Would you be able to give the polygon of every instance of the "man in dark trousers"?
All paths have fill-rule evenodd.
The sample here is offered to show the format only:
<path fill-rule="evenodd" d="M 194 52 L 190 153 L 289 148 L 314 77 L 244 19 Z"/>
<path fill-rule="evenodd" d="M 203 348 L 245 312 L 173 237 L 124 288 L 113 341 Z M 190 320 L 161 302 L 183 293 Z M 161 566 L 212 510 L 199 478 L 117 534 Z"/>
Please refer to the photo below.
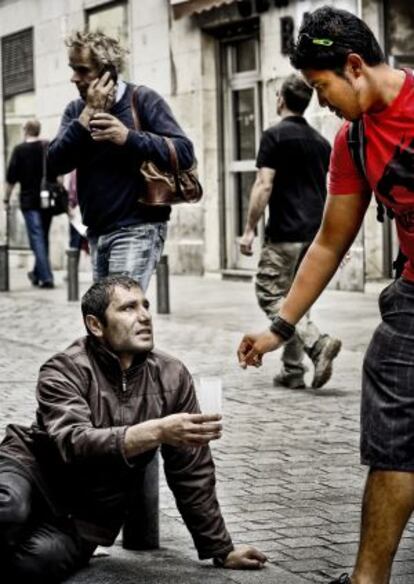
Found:
<path fill-rule="evenodd" d="M 161 96 L 148 87 L 140 86 L 134 98 L 134 84 L 124 82 L 118 77 L 124 62 L 124 52 L 118 41 L 98 32 L 77 32 L 68 39 L 69 64 L 73 72 L 71 80 L 77 88 L 81 97 L 70 103 L 65 110 L 57 137 L 51 143 L 49 149 L 49 164 L 60 175 L 77 169 L 77 191 L 83 222 L 87 226 L 95 281 L 110 274 L 121 273 L 129 274 L 138 280 L 145 292 L 153 271 L 161 255 L 167 232 L 167 223 L 172 209 L 168 206 L 154 207 L 138 204 L 138 197 L 144 193 L 144 180 L 139 170 L 142 161 L 151 161 L 163 169 L 171 169 L 169 149 L 162 136 L 170 137 L 173 141 L 181 168 L 190 168 L 194 161 L 192 144 L 176 121 L 168 105 Z M 134 128 L 133 109 L 139 113 L 141 129 Z"/>
<path fill-rule="evenodd" d="M 284 298 L 288 292 L 299 264 L 320 226 L 326 195 L 326 179 L 331 148 L 327 140 L 308 124 L 303 115 L 310 102 L 313 90 L 299 77 L 293 73 L 283 83 L 277 97 L 277 113 L 283 120 L 263 133 L 257 158 L 258 173 L 252 189 L 245 231 L 240 242 L 241 253 L 251 256 L 256 226 L 268 205 L 269 217 L 265 231 L 265 238 L 259 262 L 255 286 L 258 303 L 271 320 L 277 315 Z M 297 389 L 305 388 L 304 374 L 306 370 L 303 360 L 305 352 L 314 364 L 312 387 L 321 388 L 332 375 L 332 362 L 340 350 L 341 342 L 325 334 L 321 334 L 308 313 L 298 326 L 296 335 L 285 345 L 282 356 L 282 370 L 274 377 L 274 385 Z"/>
<path fill-rule="evenodd" d="M 260 364 L 263 354 L 279 347 L 294 334 L 295 325 L 309 309 L 324 289 L 359 231 L 373 192 L 378 201 L 394 214 L 400 246 L 407 259 L 402 276 L 383 290 L 379 300 L 382 321 L 376 329 L 364 359 L 361 401 L 361 462 L 369 468 L 363 499 L 359 548 L 352 575 L 343 575 L 331 584 L 386 584 L 390 583 L 392 563 L 405 527 L 414 509 L 414 76 L 412 71 L 395 69 L 387 63 L 382 50 L 369 27 L 355 15 L 346 11 L 325 6 L 307 16 L 300 30 L 297 44 L 292 56 L 292 64 L 302 71 L 309 84 L 317 91 L 319 102 L 346 120 L 336 136 L 330 166 L 329 194 L 321 228 L 301 264 L 290 291 L 270 329 L 260 334 L 246 335 L 239 348 L 239 360 L 243 366 Z M 352 155 L 349 121 L 360 125 L 360 145 L 364 145 L 365 170 L 360 169 Z"/>
<path fill-rule="evenodd" d="M 40 195 L 47 144 L 39 139 L 42 124 L 36 119 L 30 119 L 23 125 L 24 142 L 14 148 L 7 170 L 4 203 L 7 210 L 15 183 L 20 183 L 20 206 L 25 222 L 29 242 L 35 257 L 34 269 L 27 274 L 33 285 L 43 288 L 54 288 L 54 282 L 49 257 L 49 234 L 52 218 L 52 214 L 49 208 L 41 208 L 41 200 Z"/>
<path fill-rule="evenodd" d="M 62 581 L 71 573 L 87 563 L 97 545 L 112 545 L 127 516 L 128 502 L 136 499 L 145 468 L 161 446 L 167 482 L 175 497 L 179 511 L 194 540 L 200 559 L 212 558 L 217 566 L 236 569 L 260 569 L 266 560 L 263 554 L 251 546 L 234 547 L 224 522 L 216 495 L 214 465 L 208 443 L 221 437 L 220 415 L 200 415 L 192 377 L 180 361 L 153 349 L 153 334 L 149 304 L 137 282 L 125 275 L 103 278 L 87 291 L 82 300 L 82 312 L 88 334 L 50 359 L 41 367 L 37 389 L 38 406 L 35 423 L 29 428 L 10 424 L 0 448 L 0 555 L 2 559 L 2 577 L 8 575 L 7 583 L 54 584 Z"/>

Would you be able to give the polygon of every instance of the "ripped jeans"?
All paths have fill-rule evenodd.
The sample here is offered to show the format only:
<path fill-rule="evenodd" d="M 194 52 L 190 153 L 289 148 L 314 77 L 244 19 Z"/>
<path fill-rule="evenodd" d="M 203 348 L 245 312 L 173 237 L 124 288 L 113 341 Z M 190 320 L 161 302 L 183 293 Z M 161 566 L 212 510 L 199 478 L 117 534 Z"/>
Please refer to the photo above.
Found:
<path fill-rule="evenodd" d="M 91 253 L 93 272 L 93 278 L 95 282 L 109 275 L 127 275 L 137 280 L 144 292 L 147 290 L 151 276 L 161 257 L 167 233 L 167 225 L 164 221 L 156 223 L 146 223 L 123 227 L 113 232 L 96 237 L 88 237 Z"/>

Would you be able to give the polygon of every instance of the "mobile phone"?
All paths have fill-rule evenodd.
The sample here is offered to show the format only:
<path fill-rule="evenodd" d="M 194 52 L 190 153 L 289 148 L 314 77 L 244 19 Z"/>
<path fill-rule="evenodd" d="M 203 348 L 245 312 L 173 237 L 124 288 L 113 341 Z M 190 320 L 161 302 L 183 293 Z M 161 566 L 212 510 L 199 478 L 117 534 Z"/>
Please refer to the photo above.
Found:
<path fill-rule="evenodd" d="M 116 69 L 114 65 L 112 64 L 106 64 L 102 69 L 99 76 L 100 78 L 107 72 L 111 73 L 110 74 L 110 79 L 115 83 L 113 84 L 117 84 L 118 78 L 118 74 Z"/>

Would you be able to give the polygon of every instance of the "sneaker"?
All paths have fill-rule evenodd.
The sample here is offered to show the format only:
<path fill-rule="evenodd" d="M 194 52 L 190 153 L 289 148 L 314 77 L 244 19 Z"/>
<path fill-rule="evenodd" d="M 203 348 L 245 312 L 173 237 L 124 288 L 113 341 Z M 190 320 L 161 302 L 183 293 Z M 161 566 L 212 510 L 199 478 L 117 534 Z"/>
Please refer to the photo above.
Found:
<path fill-rule="evenodd" d="M 312 388 L 319 388 L 326 384 L 332 374 L 332 362 L 338 354 L 342 345 L 341 340 L 333 338 L 328 335 L 323 335 L 317 342 L 312 350 L 310 357 L 315 367 L 314 376 L 312 383 Z"/>
<path fill-rule="evenodd" d="M 335 580 L 330 582 L 330 584 L 351 584 L 351 579 L 350 579 L 348 574 L 344 573 L 339 578 Z"/>
<path fill-rule="evenodd" d="M 38 286 L 39 284 L 39 282 L 37 278 L 34 273 L 34 271 L 29 271 L 27 274 L 28 279 L 29 279 L 33 286 Z"/>
<path fill-rule="evenodd" d="M 299 376 L 290 375 L 285 373 L 279 373 L 274 377 L 273 382 L 274 387 L 285 387 L 291 389 L 305 389 L 306 387 L 303 377 Z"/>
<path fill-rule="evenodd" d="M 54 287 L 54 283 L 51 281 L 39 281 L 38 286 L 40 288 L 49 289 L 53 289 Z"/>

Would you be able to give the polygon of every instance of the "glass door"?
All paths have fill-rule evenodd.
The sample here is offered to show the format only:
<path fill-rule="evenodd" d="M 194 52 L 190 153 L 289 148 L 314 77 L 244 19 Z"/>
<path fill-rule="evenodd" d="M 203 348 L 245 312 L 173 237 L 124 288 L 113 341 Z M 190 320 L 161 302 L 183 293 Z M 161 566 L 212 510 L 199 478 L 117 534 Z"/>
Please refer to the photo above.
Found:
<path fill-rule="evenodd" d="M 254 246 L 254 255 L 250 258 L 239 253 L 239 242 L 244 230 L 246 220 L 251 188 L 255 179 L 256 171 L 255 160 L 259 144 L 261 128 L 260 105 L 259 44 L 255 36 L 223 43 L 223 113 L 225 188 L 225 233 L 227 269 L 255 269 L 264 229 L 260 224 Z"/>

